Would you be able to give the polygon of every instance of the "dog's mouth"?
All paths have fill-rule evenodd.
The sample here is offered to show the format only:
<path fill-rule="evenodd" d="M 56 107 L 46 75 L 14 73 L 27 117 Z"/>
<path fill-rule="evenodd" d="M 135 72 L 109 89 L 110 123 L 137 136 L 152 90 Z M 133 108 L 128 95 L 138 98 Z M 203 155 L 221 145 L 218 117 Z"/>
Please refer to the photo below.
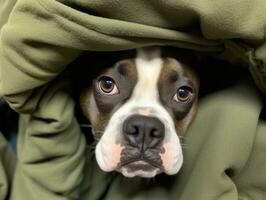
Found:
<path fill-rule="evenodd" d="M 137 159 L 132 159 L 125 161 L 124 160 L 121 164 L 120 162 L 120 167 L 130 167 L 132 166 L 136 168 L 142 168 L 143 170 L 148 169 L 146 170 L 150 169 L 146 167 L 151 167 L 155 168 L 162 169 L 162 166 L 159 164 L 153 161 L 148 160 L 148 159 L 143 158 L 139 159 L 141 158 L 135 158 Z"/>
<path fill-rule="evenodd" d="M 138 160 L 127 164 L 123 166 L 119 169 L 119 172 L 123 174 L 126 177 L 130 178 L 138 176 L 141 177 L 146 178 L 150 178 L 154 177 L 158 174 L 162 173 L 163 171 L 161 167 L 156 167 L 150 163 L 147 162 L 142 160 Z"/>
<path fill-rule="evenodd" d="M 125 160 L 123 160 L 118 166 L 118 171 L 122 173 L 124 176 L 129 177 L 139 176 L 146 177 L 153 177 L 158 174 L 163 172 L 164 171 L 163 166 L 159 163 L 153 160 L 151 160 L 142 156 Z"/>

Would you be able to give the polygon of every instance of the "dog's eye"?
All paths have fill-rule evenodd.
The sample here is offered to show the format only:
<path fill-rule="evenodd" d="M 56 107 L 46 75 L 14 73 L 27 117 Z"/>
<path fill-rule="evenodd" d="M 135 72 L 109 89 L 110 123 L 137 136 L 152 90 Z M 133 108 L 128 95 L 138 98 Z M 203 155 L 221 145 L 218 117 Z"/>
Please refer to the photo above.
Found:
<path fill-rule="evenodd" d="M 192 88 L 185 86 L 183 86 L 179 88 L 173 98 L 175 101 L 184 103 L 188 102 L 191 98 L 193 94 L 192 92 Z"/>
<path fill-rule="evenodd" d="M 101 92 L 105 94 L 112 95 L 118 94 L 119 92 L 117 87 L 113 79 L 109 77 L 103 77 L 99 79 L 98 83 L 98 87 L 100 91 Z"/>

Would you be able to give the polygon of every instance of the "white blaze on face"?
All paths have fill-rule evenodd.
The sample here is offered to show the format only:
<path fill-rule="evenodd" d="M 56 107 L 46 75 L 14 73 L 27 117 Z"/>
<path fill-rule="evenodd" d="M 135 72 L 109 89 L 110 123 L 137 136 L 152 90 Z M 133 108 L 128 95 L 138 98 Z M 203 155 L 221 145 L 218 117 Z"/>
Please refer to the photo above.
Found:
<path fill-rule="evenodd" d="M 138 114 L 148 115 L 159 118 L 165 126 L 165 137 L 163 143 L 163 145 L 165 152 L 160 154 L 165 172 L 170 175 L 178 172 L 182 166 L 183 160 L 182 150 L 179 139 L 176 133 L 174 122 L 172 118 L 160 102 L 157 83 L 163 66 L 163 61 L 160 56 L 160 49 L 152 48 L 154 49 L 142 49 L 137 50 L 136 66 L 138 74 L 138 79 L 132 94 L 128 101 L 117 110 L 110 119 L 110 120 L 101 138 L 96 147 L 96 158 L 100 168 L 104 171 L 112 171 L 116 169 L 120 161 L 120 156 L 121 152 L 124 148 L 121 143 L 122 134 L 122 127 L 125 120 L 131 115 Z M 132 172 L 128 173 L 125 169 L 121 169 L 121 172 L 128 177 L 132 177 L 136 175 L 147 177 L 154 176 L 154 172 Z"/>

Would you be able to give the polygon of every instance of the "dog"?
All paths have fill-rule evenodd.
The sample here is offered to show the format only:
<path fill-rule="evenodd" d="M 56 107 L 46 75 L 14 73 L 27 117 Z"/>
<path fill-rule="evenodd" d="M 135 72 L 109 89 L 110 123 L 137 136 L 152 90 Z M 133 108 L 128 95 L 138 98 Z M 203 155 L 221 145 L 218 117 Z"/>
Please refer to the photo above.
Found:
<path fill-rule="evenodd" d="M 126 177 L 133 177 L 137 176 L 149 178 L 153 177 L 161 173 L 172 175 L 176 174 L 180 170 L 183 163 L 183 157 L 181 141 L 185 134 L 187 129 L 195 117 L 197 110 L 198 95 L 200 82 L 197 74 L 191 65 L 195 65 L 195 57 L 189 53 L 180 51 L 175 48 L 161 47 L 156 47 L 150 46 L 127 51 L 127 53 L 118 52 L 115 56 L 109 56 L 113 61 L 108 64 L 108 59 L 103 56 L 94 57 L 95 61 L 94 66 L 103 61 L 105 62 L 104 70 L 95 78 L 89 86 L 83 89 L 80 96 L 80 103 L 81 111 L 90 122 L 93 129 L 93 134 L 97 142 L 95 153 L 97 162 L 100 168 L 106 172 L 116 171 L 121 173 Z"/>

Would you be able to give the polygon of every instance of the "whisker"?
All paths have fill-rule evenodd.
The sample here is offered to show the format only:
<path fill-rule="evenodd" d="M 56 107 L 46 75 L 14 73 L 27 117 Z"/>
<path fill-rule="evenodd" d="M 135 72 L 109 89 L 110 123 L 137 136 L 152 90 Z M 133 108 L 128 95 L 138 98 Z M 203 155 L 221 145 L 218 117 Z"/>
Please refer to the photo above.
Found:
<path fill-rule="evenodd" d="M 95 154 L 96 147 L 97 143 L 95 140 L 91 145 L 90 143 L 89 150 L 91 154 Z"/>
<path fill-rule="evenodd" d="M 90 147 L 92 149 L 96 149 L 96 144 L 91 144 Z"/>
<path fill-rule="evenodd" d="M 181 144 L 181 148 L 184 149 L 188 148 L 188 144 L 182 143 Z"/>
<path fill-rule="evenodd" d="M 92 128 L 92 125 L 88 124 L 80 124 L 80 127 L 88 128 Z"/>
<path fill-rule="evenodd" d="M 178 138 L 182 144 L 185 139 L 185 137 L 183 136 L 179 136 L 178 134 Z"/>

